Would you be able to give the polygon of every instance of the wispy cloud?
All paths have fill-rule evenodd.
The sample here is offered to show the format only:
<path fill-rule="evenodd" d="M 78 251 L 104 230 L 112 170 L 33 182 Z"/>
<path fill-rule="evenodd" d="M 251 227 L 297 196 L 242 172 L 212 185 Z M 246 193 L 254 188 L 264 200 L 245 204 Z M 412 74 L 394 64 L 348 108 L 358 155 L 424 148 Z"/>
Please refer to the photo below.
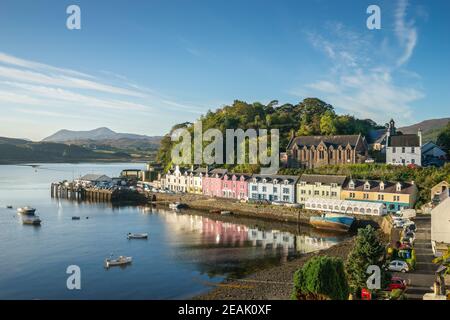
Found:
<path fill-rule="evenodd" d="M 409 5 L 408 0 L 399 0 L 395 13 L 395 32 L 397 36 L 398 40 L 404 51 L 396 63 L 400 66 L 406 63 L 411 57 L 418 40 L 418 34 L 416 29 L 414 20 L 406 21 L 407 9 Z"/>
<path fill-rule="evenodd" d="M 319 50 L 327 57 L 331 66 L 326 75 L 289 91 L 291 94 L 301 97 L 316 95 L 322 98 L 342 111 L 363 118 L 371 118 L 380 123 L 385 123 L 387 117 L 395 117 L 400 124 L 411 122 L 414 116 L 412 104 L 425 97 L 425 94 L 417 83 L 420 81 L 420 75 L 402 67 L 412 56 L 419 37 L 413 21 L 406 22 L 406 16 L 408 5 L 408 0 L 399 0 L 396 7 L 393 23 L 395 32 L 389 41 L 386 37 L 380 41 L 367 32 L 358 32 L 348 28 L 343 23 L 327 23 L 321 32 L 307 32 L 307 36 L 312 46 Z M 400 50 L 402 54 L 392 57 L 390 56 L 391 52 Z M 393 37 L 396 47 L 391 49 Z"/>
<path fill-rule="evenodd" d="M 84 109 L 90 111 L 97 110 L 125 111 L 152 114 L 177 111 L 194 114 L 202 113 L 203 107 L 182 103 L 171 97 L 154 91 L 142 85 L 134 83 L 125 76 L 108 71 L 99 71 L 100 76 L 96 76 L 77 71 L 23 59 L 0 52 L 0 107 L 4 106 L 9 108 L 14 107 L 22 113 L 29 109 L 29 115 L 43 114 L 54 115 L 59 114 L 53 111 L 46 110 L 46 108 L 63 108 L 79 114 Z"/>

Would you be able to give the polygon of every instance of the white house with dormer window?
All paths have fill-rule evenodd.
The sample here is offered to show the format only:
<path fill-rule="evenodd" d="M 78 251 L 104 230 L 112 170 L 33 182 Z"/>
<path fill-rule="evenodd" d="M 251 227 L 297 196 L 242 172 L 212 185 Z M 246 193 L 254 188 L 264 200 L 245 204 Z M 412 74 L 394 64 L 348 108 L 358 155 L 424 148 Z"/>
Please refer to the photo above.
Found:
<path fill-rule="evenodd" d="M 275 175 L 262 175 L 254 174 L 249 181 L 248 186 L 248 195 L 249 199 L 258 200 L 266 200 L 270 202 L 276 201 L 278 202 L 295 203 L 295 187 L 299 176 Z"/>

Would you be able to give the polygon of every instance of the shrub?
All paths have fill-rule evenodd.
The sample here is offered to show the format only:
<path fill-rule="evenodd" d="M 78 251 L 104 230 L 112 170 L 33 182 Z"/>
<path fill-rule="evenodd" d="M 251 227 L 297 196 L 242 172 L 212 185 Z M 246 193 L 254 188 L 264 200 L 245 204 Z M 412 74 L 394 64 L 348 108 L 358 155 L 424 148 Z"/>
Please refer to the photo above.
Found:
<path fill-rule="evenodd" d="M 297 300 L 322 300 L 326 299 L 339 300 L 347 300 L 349 293 L 349 289 L 346 278 L 344 269 L 344 265 L 341 259 L 333 257 L 323 256 L 311 258 L 301 269 L 297 270 L 294 276 L 294 287 L 292 295 L 292 299 Z"/>

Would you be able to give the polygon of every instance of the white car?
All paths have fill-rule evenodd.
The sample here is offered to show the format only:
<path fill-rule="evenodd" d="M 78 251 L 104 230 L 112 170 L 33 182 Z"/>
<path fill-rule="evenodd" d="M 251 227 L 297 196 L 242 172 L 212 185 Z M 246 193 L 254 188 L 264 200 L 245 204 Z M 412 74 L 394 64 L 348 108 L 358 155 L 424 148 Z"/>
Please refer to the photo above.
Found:
<path fill-rule="evenodd" d="M 401 272 L 404 273 L 409 271 L 409 267 L 407 263 L 405 261 L 397 260 L 393 260 L 387 265 L 386 270 L 397 272 Z"/>

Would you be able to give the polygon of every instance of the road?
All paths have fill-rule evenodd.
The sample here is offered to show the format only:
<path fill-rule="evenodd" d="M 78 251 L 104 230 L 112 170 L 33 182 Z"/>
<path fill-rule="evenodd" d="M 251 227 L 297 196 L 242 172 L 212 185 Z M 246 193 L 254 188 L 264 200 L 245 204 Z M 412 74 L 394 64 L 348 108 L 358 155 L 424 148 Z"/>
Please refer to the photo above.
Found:
<path fill-rule="evenodd" d="M 422 300 L 423 294 L 434 291 L 432 289 L 435 278 L 435 274 L 434 273 L 438 266 L 432 263 L 433 258 L 434 258 L 431 245 L 431 217 L 428 215 L 420 215 L 415 218 L 416 228 L 417 226 L 416 235 L 414 246 L 416 253 L 416 269 L 412 272 L 405 274 L 397 274 L 395 275 L 407 280 L 408 284 L 406 294 L 408 299 L 417 300 Z"/>

